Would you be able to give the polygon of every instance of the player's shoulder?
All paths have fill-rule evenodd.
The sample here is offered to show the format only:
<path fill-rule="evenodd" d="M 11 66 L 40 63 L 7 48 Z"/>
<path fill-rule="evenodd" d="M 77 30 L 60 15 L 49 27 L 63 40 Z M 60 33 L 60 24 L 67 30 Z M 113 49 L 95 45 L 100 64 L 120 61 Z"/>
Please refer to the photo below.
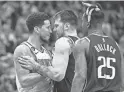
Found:
<path fill-rule="evenodd" d="M 24 53 L 26 54 L 27 51 L 28 53 L 29 48 L 25 45 L 23 43 L 19 45 L 15 48 L 14 55 L 15 56 L 16 56 L 20 55 Z"/>
<path fill-rule="evenodd" d="M 78 39 L 75 43 L 75 45 L 79 45 L 83 44 L 84 47 L 85 44 L 89 44 L 90 43 L 90 39 L 88 37 L 84 37 L 80 39 Z"/>
<path fill-rule="evenodd" d="M 57 47 L 62 49 L 66 49 L 70 48 L 69 38 L 65 37 L 62 37 L 58 39 L 55 44 L 55 48 L 57 48 Z"/>
<path fill-rule="evenodd" d="M 74 50 L 81 52 L 82 51 L 87 51 L 88 53 L 89 49 L 90 41 L 87 37 L 84 37 L 76 41 L 74 48 Z"/>
<path fill-rule="evenodd" d="M 28 47 L 22 44 L 21 44 L 16 47 L 14 52 L 21 52 L 26 50 L 27 48 Z"/>
<path fill-rule="evenodd" d="M 119 47 L 119 44 L 111 37 L 107 37 L 109 40 L 108 39 L 109 43 L 113 43 L 114 44 L 118 47 Z"/>
<path fill-rule="evenodd" d="M 69 38 L 67 37 L 63 37 L 59 38 L 56 42 L 57 43 L 64 42 L 68 42 Z"/>
<path fill-rule="evenodd" d="M 59 38 L 56 42 L 56 44 L 64 46 L 68 46 L 69 44 L 69 38 L 65 37 L 63 37 Z"/>

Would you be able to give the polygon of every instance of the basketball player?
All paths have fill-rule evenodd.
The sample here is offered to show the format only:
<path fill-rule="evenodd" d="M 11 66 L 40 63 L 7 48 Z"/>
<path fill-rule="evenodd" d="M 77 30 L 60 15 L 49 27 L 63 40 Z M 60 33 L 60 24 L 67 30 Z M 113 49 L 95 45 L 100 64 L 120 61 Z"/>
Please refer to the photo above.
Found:
<path fill-rule="evenodd" d="M 88 32 L 88 36 L 84 38 L 77 41 L 75 46 L 74 50 L 75 66 L 75 73 L 72 85 L 71 92 L 120 92 L 121 82 L 121 56 L 118 45 L 117 44 L 114 40 L 107 36 L 103 35 L 102 28 L 102 24 L 104 20 L 104 14 L 102 11 L 100 6 L 98 5 L 93 5 L 89 7 L 87 9 L 84 17 L 87 18 L 89 28 Z"/>
<path fill-rule="evenodd" d="M 75 42 L 78 38 L 77 35 L 77 29 L 76 31 L 77 25 L 77 17 L 74 13 L 73 11 L 69 10 L 64 10 L 59 12 L 53 17 L 55 21 L 54 24 L 54 30 L 55 32 L 56 30 L 58 39 L 55 44 L 55 49 L 53 58 L 52 62 L 52 66 L 47 67 L 43 65 L 36 64 L 34 60 L 26 57 L 23 57 L 19 58 L 20 62 L 23 65 L 21 66 L 30 70 L 31 69 L 27 66 L 33 67 L 37 73 L 45 75 L 52 79 L 56 81 L 54 87 L 54 92 L 70 92 L 71 88 L 71 86 L 74 74 L 75 63 L 74 58 L 72 54 L 72 50 Z M 57 82 L 58 81 L 60 82 Z"/>
<path fill-rule="evenodd" d="M 42 12 L 36 12 L 38 13 L 33 13 L 29 15 L 26 21 L 26 24 L 29 30 L 30 34 L 28 40 L 25 42 L 24 42 L 17 47 L 14 52 L 14 61 L 16 73 L 16 83 L 18 90 L 18 92 L 52 92 L 53 88 L 53 84 L 52 80 L 47 77 L 44 76 L 40 74 L 34 72 L 36 71 L 32 70 L 23 69 L 18 61 L 18 57 L 25 56 L 23 55 L 27 55 L 32 58 L 35 59 L 38 64 L 42 64 L 41 58 L 42 60 L 45 59 L 49 62 L 52 58 L 51 54 L 42 46 L 45 45 L 48 43 L 50 36 L 51 31 L 50 29 L 50 25 L 49 16 L 46 14 Z M 46 65 L 50 65 L 47 61 Z"/>

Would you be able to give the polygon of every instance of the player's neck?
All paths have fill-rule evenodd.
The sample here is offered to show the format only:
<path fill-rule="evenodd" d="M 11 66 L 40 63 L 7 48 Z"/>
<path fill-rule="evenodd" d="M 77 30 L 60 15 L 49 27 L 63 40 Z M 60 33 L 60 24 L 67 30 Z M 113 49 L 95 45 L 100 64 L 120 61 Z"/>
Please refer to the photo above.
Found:
<path fill-rule="evenodd" d="M 44 41 L 43 43 L 37 35 L 30 35 L 27 41 L 33 46 L 39 50 L 40 50 L 42 45 L 44 45 Z"/>
<path fill-rule="evenodd" d="M 102 31 L 102 27 L 100 26 L 96 27 L 98 28 L 93 28 L 89 29 L 88 35 L 93 34 L 104 35 Z"/>
<path fill-rule="evenodd" d="M 65 36 L 73 36 L 77 37 L 77 32 L 75 28 L 74 30 L 70 30 L 65 32 Z"/>

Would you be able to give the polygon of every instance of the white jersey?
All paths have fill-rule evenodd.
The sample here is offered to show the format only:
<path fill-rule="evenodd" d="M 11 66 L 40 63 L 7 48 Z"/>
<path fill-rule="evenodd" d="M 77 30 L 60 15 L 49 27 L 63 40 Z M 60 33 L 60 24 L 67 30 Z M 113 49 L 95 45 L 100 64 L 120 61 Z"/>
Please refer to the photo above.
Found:
<path fill-rule="evenodd" d="M 50 78 L 46 77 L 42 77 L 42 78 L 39 82 L 34 85 L 33 86 L 24 88 L 22 87 L 20 82 L 18 78 L 18 73 L 16 73 L 16 83 L 18 91 L 19 92 L 52 92 L 53 90 L 53 82 Z M 51 65 L 52 64 L 48 61 L 51 61 L 52 58 L 49 52 L 43 47 L 41 48 L 43 48 L 43 52 L 41 52 L 34 48 L 32 50 L 32 47 L 29 43 L 28 45 L 27 42 L 21 45 L 27 45 L 31 50 L 32 53 L 33 51 L 32 55 L 33 53 L 35 55 L 35 59 L 38 59 L 36 61 L 41 64 Z M 42 63 L 43 59 L 45 59 L 44 63 L 43 61 Z M 47 58 L 48 62 L 45 62 Z M 16 64 L 15 65 L 16 67 Z"/>

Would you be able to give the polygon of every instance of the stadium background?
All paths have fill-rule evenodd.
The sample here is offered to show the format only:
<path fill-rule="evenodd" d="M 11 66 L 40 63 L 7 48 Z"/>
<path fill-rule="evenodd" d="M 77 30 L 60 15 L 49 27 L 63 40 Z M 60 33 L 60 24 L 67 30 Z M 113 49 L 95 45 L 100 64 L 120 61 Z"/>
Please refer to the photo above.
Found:
<path fill-rule="evenodd" d="M 22 42 L 22 41 L 26 40 L 28 36 L 28 32 L 25 22 L 27 15 L 31 13 L 31 12 L 42 11 L 47 13 L 51 16 L 55 14 L 58 11 L 65 9 L 71 9 L 77 14 L 79 21 L 78 30 L 78 34 L 80 38 L 84 36 L 82 31 L 85 30 L 81 28 L 81 21 L 80 21 L 83 11 L 84 13 L 85 8 L 82 8 L 81 2 L 75 1 L 31 1 L 0 1 L 0 92 L 17 92 L 15 82 L 15 73 L 13 59 L 13 52 L 16 46 Z M 105 20 L 103 26 L 103 30 L 105 31 L 106 35 L 108 35 L 110 36 L 119 43 L 120 46 L 122 51 L 124 52 L 124 1 L 87 1 L 91 3 L 96 3 L 96 2 L 100 3 L 103 8 L 105 15 Z M 54 39 L 53 37 L 51 41 Z"/>

